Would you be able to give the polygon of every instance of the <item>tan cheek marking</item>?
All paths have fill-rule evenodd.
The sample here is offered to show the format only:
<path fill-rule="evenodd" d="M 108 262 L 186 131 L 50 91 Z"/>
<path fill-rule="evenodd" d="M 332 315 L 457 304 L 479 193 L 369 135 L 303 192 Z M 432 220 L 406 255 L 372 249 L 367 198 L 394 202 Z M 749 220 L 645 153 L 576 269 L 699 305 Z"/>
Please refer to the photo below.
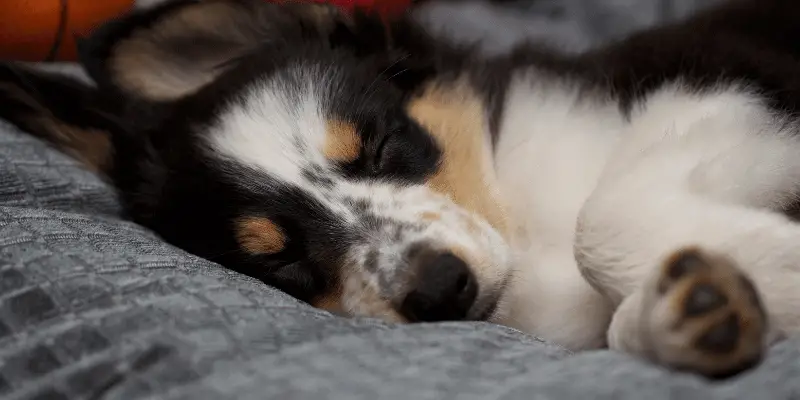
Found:
<path fill-rule="evenodd" d="M 490 144 L 486 130 L 488 126 L 484 102 L 465 82 L 456 82 L 448 85 L 431 86 L 409 104 L 408 111 L 409 115 L 424 127 L 436 140 L 443 152 L 440 167 L 436 174 L 429 179 L 427 185 L 435 191 L 448 195 L 460 206 L 485 218 L 496 229 L 505 235 L 508 225 L 507 216 L 491 183 L 493 172 Z"/>
<path fill-rule="evenodd" d="M 322 152 L 327 159 L 337 162 L 350 162 L 357 159 L 361 151 L 361 140 L 354 125 L 346 122 L 335 120 L 328 120 L 326 128 L 326 134 Z"/>
<path fill-rule="evenodd" d="M 259 217 L 247 217 L 238 221 L 236 227 L 236 233 L 237 239 L 241 247 L 249 253 L 253 254 L 266 255 L 278 253 L 285 248 L 286 242 L 286 238 L 281 228 L 276 224 L 267 218 Z"/>

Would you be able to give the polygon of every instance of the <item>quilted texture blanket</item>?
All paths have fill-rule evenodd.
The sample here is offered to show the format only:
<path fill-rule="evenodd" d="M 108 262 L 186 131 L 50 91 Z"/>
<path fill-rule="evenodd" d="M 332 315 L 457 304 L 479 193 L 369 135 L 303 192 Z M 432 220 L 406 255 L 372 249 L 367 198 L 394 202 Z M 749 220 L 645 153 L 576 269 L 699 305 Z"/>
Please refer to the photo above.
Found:
<path fill-rule="evenodd" d="M 453 323 L 394 325 L 368 319 L 345 319 L 308 307 L 261 283 L 174 248 L 148 230 L 124 220 L 112 190 L 73 161 L 0 121 L 0 398 L 7 399 L 445 399 L 568 399 L 572 398 L 625 399 L 791 399 L 800 396 L 800 340 L 790 340 L 775 346 L 762 366 L 731 380 L 714 383 L 694 376 L 672 373 L 612 351 L 598 351 L 576 354 L 515 331 L 485 323 Z M 689 10 L 689 2 L 618 0 L 540 1 L 522 6 L 523 20 L 496 35 L 484 32 L 490 51 L 523 37 L 569 42 L 577 51 L 634 29 L 681 15 Z M 459 26 L 462 40 L 492 24 L 471 14 L 480 7 L 461 9 L 460 23 L 430 19 L 442 28 Z M 506 12 L 490 18 L 511 18 Z"/>

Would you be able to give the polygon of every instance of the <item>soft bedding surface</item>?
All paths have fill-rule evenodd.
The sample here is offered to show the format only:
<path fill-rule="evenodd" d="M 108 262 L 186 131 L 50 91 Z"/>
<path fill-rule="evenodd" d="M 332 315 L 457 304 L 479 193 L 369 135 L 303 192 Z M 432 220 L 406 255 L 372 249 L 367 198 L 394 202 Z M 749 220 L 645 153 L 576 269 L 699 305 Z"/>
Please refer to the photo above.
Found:
<path fill-rule="evenodd" d="M 364 319 L 344 319 L 308 307 L 267 286 L 176 249 L 147 230 L 125 221 L 111 189 L 68 158 L 0 121 L 0 399 L 223 399 L 558 399 L 581 398 L 624 399 L 788 399 L 800 397 L 800 340 L 791 340 L 777 345 L 761 367 L 732 380 L 715 383 L 692 376 L 668 372 L 618 353 L 603 351 L 574 354 L 512 330 L 483 323 L 450 323 L 400 326 Z M 486 40 L 488 49 L 496 49 L 524 35 L 554 42 L 570 42 L 577 51 L 637 27 L 683 15 L 691 2 L 616 0 L 561 0 L 524 4 L 529 24 L 501 25 L 486 18 L 512 18 L 506 13 L 470 20 L 469 5 L 456 15 L 463 23 L 431 19 L 440 26 L 458 26 L 468 36 L 488 26 L 511 26 Z"/>

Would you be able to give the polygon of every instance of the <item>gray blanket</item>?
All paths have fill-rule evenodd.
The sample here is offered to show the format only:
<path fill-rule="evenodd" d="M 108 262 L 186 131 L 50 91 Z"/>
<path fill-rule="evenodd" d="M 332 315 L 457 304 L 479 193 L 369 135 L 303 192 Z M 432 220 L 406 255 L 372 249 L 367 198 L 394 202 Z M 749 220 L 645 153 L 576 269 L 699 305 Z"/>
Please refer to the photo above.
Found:
<path fill-rule="evenodd" d="M 785 399 L 800 398 L 800 341 L 794 340 L 777 345 L 761 367 L 732 380 L 716 383 L 693 376 L 669 372 L 624 355 L 606 350 L 575 354 L 512 330 L 484 323 L 457 323 L 394 325 L 367 319 L 344 319 L 310 308 L 265 285 L 173 248 L 148 230 L 123 220 L 113 190 L 66 157 L 0 121 L 0 398 L 17 399 L 221 399 L 553 399 L 586 398 L 616 399 Z M 528 17 L 548 30 L 529 29 L 525 35 L 573 42 L 576 48 L 590 46 L 639 26 L 653 24 L 684 12 L 645 0 L 569 1 L 535 2 Z M 485 19 L 470 27 L 465 18 L 460 25 L 462 33 L 485 25 Z M 503 32 L 492 46 L 509 42 L 510 32 Z M 626 14 L 625 3 L 636 4 L 636 13 Z M 598 11 L 607 22 L 589 22 Z"/>

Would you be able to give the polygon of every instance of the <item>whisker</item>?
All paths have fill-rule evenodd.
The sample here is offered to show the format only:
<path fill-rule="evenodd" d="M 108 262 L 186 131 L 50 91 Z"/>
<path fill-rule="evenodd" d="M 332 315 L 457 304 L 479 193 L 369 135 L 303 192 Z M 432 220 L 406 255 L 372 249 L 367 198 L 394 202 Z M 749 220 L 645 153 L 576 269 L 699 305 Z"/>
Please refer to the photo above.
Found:
<path fill-rule="evenodd" d="M 372 88 L 379 82 L 390 69 L 406 59 L 411 56 L 409 54 L 405 54 L 395 60 L 377 75 L 365 89 L 361 95 L 366 97 L 367 104 L 372 98 L 377 90 Z M 382 80 L 387 81 L 398 75 L 400 73 L 396 73 L 387 79 Z M 359 111 L 358 116 L 360 119 L 361 115 L 361 111 Z M 401 73 L 406 71 L 408 69 L 401 71 Z"/>
<path fill-rule="evenodd" d="M 388 78 L 387 79 L 387 80 L 391 80 L 393 78 L 397 77 L 397 76 L 409 71 L 408 67 L 394 74 Z"/>

